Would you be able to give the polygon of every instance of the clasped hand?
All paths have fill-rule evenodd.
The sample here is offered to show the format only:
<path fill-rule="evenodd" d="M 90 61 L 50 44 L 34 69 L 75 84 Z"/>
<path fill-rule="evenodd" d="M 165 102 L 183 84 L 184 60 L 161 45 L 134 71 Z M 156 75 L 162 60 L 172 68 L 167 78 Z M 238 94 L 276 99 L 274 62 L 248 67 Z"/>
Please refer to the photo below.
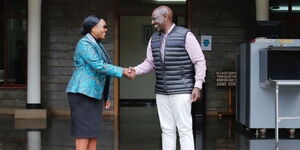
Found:
<path fill-rule="evenodd" d="M 128 67 L 130 68 L 124 68 L 123 73 L 125 76 L 127 78 L 131 80 L 133 80 L 135 78 L 136 74 L 136 72 L 134 68 L 132 67 Z"/>

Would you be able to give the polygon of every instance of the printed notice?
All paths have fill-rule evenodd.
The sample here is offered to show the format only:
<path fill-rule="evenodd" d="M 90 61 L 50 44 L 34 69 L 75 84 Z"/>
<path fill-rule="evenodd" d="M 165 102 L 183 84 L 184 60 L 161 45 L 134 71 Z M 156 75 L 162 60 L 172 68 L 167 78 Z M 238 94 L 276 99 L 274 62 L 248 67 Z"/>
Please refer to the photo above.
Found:
<path fill-rule="evenodd" d="M 213 50 L 212 49 L 212 36 L 210 35 L 201 35 L 201 46 L 202 50 L 209 51 Z"/>

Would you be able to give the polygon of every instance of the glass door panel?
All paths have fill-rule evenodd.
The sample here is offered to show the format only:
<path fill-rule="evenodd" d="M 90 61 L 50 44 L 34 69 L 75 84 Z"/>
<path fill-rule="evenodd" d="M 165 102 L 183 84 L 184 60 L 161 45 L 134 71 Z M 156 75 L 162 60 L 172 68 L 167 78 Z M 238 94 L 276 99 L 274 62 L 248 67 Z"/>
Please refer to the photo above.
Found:
<path fill-rule="evenodd" d="M 4 37 L 3 39 L 4 31 L 4 20 L 2 19 L 0 19 L 0 84 L 3 83 L 4 83 L 4 56 L 3 58 L 4 52 Z"/>
<path fill-rule="evenodd" d="M 18 19 L 14 18 L 12 19 L 8 19 L 7 24 L 7 39 L 8 59 L 8 66 L 7 70 L 8 80 L 7 82 L 10 84 L 24 84 L 26 83 L 26 79 L 27 59 L 26 40 L 27 32 L 26 34 L 26 29 L 23 28 L 23 23 L 24 25 L 23 19 Z"/>

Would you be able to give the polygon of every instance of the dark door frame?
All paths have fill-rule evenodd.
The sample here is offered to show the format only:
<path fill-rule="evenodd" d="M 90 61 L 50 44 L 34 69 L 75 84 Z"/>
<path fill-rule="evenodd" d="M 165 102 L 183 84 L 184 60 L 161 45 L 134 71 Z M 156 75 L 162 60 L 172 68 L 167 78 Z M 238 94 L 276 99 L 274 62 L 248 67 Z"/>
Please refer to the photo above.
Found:
<path fill-rule="evenodd" d="M 113 17 L 114 29 L 114 64 L 119 66 L 120 64 L 120 5 L 120 0 L 115 0 L 114 3 L 114 13 Z M 119 111 L 120 93 L 120 83 L 119 79 L 114 79 L 114 108 L 113 112 L 115 116 L 119 116 Z M 191 8 L 192 4 L 192 0 L 186 0 L 186 22 L 187 28 L 191 30 L 191 25 L 192 23 L 191 18 L 192 20 L 191 14 L 192 10 Z"/>

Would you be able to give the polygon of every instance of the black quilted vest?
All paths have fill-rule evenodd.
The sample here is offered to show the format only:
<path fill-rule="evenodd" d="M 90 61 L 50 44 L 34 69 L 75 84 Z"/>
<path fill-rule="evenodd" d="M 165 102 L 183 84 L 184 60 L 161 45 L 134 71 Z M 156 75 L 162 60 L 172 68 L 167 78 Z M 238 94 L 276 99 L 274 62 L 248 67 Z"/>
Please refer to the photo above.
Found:
<path fill-rule="evenodd" d="M 188 29 L 181 27 L 175 26 L 166 38 L 164 55 L 164 59 L 162 59 L 161 50 L 161 44 L 163 36 L 158 32 L 157 32 L 152 35 L 151 42 L 152 53 L 153 55 L 155 67 L 156 79 L 155 92 L 158 94 L 170 95 L 173 94 L 191 94 L 194 86 L 195 80 L 194 76 L 195 76 L 194 66 L 185 48 L 185 44 L 186 36 L 189 31 Z"/>

